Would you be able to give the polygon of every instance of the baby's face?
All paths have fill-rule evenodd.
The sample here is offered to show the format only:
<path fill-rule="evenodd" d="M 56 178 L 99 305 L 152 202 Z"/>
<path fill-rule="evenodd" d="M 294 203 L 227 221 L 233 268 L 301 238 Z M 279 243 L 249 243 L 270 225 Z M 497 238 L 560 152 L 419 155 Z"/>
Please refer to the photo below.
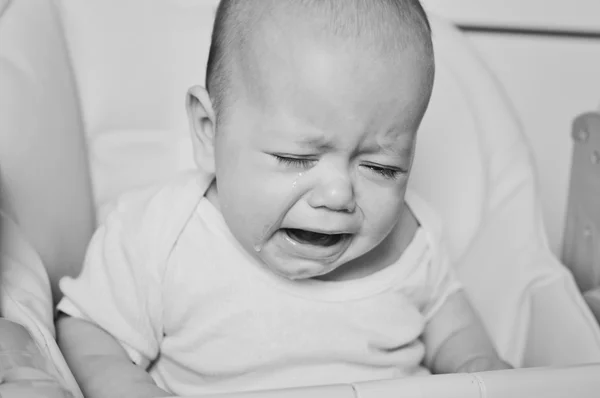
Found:
<path fill-rule="evenodd" d="M 216 135 L 215 148 L 218 205 L 231 231 L 244 248 L 273 272 L 290 279 L 303 279 L 323 275 L 376 248 L 397 224 L 404 205 L 403 199 L 411 164 L 416 131 L 429 98 L 430 75 L 426 71 L 432 66 L 409 48 L 398 58 L 377 57 L 360 50 L 307 40 L 295 40 L 293 47 L 271 42 L 260 51 L 262 58 L 249 61 L 238 74 L 245 83 Z"/>

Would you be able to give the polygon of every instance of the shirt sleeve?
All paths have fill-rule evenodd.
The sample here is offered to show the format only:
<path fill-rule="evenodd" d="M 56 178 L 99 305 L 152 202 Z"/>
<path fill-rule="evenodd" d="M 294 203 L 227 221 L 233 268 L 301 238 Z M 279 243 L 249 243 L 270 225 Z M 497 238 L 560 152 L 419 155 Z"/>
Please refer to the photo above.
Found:
<path fill-rule="evenodd" d="M 433 251 L 429 266 L 427 282 L 429 296 L 423 312 L 424 316 L 427 322 L 433 317 L 451 295 L 463 288 L 458 279 L 445 249 L 442 239 L 438 239 L 432 247 Z"/>
<path fill-rule="evenodd" d="M 86 320 L 95 324 L 109 333 L 123 346 L 133 362 L 145 368 L 158 356 L 162 333 L 162 318 L 160 258 L 153 258 L 156 252 L 155 247 L 161 244 L 153 239 L 153 230 L 160 228 L 147 216 L 152 216 L 152 212 L 148 212 L 146 203 L 138 198 L 131 200 L 125 200 L 116 205 L 96 232 L 91 240 L 80 276 L 74 279 L 69 277 L 61 279 L 60 286 L 64 296 L 58 306 L 58 310 L 70 316 Z"/>

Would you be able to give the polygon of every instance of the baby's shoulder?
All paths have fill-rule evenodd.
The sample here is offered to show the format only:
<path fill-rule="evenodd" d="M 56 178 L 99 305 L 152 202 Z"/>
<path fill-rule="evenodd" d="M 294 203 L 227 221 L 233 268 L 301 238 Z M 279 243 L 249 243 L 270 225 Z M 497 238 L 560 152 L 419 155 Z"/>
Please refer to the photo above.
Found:
<path fill-rule="evenodd" d="M 178 235 L 185 226 L 204 196 L 206 182 L 196 175 L 190 174 L 185 174 L 165 184 L 130 191 L 120 196 L 111 206 L 99 221 L 100 228 L 116 231 L 123 236 L 127 236 L 146 247 L 153 242 L 162 246 Z"/>
<path fill-rule="evenodd" d="M 117 216 L 138 219 L 160 219 L 164 217 L 168 218 L 175 213 L 186 210 L 189 206 L 191 210 L 204 195 L 206 183 L 199 177 L 193 174 L 186 173 L 164 184 L 149 186 L 128 191 L 120 196 L 113 202 L 108 205 L 104 212 L 106 218 Z M 101 224 L 105 219 L 100 219 Z"/>

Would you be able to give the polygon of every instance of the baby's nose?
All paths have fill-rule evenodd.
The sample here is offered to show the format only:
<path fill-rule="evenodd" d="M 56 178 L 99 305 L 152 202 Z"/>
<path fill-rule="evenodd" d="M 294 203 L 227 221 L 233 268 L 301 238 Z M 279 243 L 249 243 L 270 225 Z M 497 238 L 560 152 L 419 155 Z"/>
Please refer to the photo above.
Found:
<path fill-rule="evenodd" d="M 309 196 L 308 201 L 309 205 L 314 208 L 324 208 L 335 211 L 354 212 L 356 205 L 353 184 L 348 176 L 338 175 L 333 178 L 321 183 L 313 189 Z"/>

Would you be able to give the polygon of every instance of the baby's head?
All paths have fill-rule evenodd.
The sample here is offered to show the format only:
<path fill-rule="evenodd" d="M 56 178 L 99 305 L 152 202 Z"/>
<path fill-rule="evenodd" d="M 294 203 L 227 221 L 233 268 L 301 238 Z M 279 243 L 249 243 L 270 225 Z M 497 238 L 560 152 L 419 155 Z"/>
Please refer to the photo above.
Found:
<path fill-rule="evenodd" d="M 397 234 L 404 205 L 404 195 L 412 161 L 416 133 L 429 101 L 433 83 L 434 63 L 429 26 L 424 12 L 417 0 L 222 0 L 217 13 L 207 73 L 207 91 L 200 87 L 192 88 L 187 99 L 195 146 L 196 161 L 201 168 L 217 176 L 207 196 L 220 211 L 233 235 L 248 252 L 273 272 L 290 279 L 304 279 L 323 275 L 374 250 L 388 237 Z"/>

